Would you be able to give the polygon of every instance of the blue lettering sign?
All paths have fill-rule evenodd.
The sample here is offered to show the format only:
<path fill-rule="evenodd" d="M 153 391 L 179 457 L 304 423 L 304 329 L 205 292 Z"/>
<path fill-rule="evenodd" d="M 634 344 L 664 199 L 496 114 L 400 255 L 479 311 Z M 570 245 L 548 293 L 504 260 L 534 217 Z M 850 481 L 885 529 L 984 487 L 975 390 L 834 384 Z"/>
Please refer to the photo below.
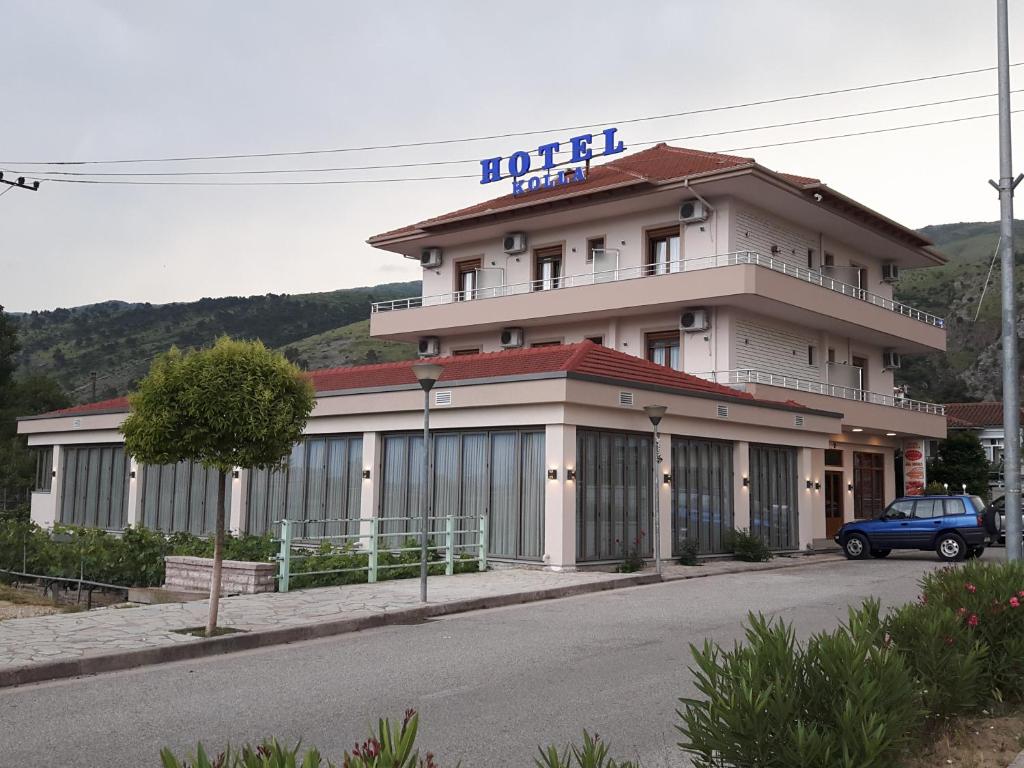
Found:
<path fill-rule="evenodd" d="M 556 156 L 566 142 L 550 142 L 537 147 L 534 153 L 523 151 L 514 152 L 507 159 L 500 156 L 481 160 L 481 185 L 505 179 L 512 179 L 512 195 L 519 195 L 525 192 L 552 188 L 585 180 L 586 176 L 583 168 L 568 168 L 552 173 L 558 163 Z M 571 154 L 568 163 L 588 163 L 593 158 L 622 153 L 626 148 L 623 142 L 616 138 L 617 128 L 606 128 L 598 135 L 598 142 L 603 138 L 603 150 L 596 156 L 591 145 L 594 141 L 594 135 L 589 133 L 569 138 L 568 143 Z M 526 179 L 521 178 L 534 168 L 533 156 L 539 159 L 543 174 Z"/>

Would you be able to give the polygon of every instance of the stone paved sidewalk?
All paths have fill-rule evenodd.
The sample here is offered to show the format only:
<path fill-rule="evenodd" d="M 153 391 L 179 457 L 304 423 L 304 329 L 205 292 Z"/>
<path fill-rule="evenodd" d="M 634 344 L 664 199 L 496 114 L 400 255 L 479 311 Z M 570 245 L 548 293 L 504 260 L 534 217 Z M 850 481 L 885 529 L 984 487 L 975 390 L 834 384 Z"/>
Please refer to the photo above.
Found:
<path fill-rule="evenodd" d="M 452 612 L 657 582 L 653 569 L 630 575 L 588 571 L 560 573 L 529 569 L 504 569 L 481 573 L 430 577 L 428 608 L 419 601 L 419 580 L 410 579 L 224 598 L 221 603 L 219 624 L 252 634 L 234 634 L 208 640 L 173 631 L 205 624 L 207 601 L 125 608 L 104 608 L 85 612 L 0 621 L 0 686 L 146 664 L 200 655 L 198 648 L 159 652 L 169 646 L 207 644 L 214 653 L 317 637 L 379 625 L 407 616 L 412 619 Z M 666 565 L 664 580 L 712 576 L 740 571 L 783 568 L 833 561 L 837 555 L 811 555 L 755 564 L 719 561 L 692 568 Z M 49 667 L 51 671 L 25 675 L 26 668 Z M 84 663 L 104 657 L 109 664 Z M 285 631 L 305 628 L 310 632 Z"/>

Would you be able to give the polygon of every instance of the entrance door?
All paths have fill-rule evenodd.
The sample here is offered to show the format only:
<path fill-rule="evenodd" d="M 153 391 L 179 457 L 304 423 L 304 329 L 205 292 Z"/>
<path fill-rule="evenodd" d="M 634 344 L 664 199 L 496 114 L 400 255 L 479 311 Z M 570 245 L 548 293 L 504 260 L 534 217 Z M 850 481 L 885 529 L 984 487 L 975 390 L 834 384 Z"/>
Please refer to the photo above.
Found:
<path fill-rule="evenodd" d="M 843 472 L 825 471 L 825 507 L 826 537 L 830 539 L 836 534 L 843 523 L 844 511 Z"/>

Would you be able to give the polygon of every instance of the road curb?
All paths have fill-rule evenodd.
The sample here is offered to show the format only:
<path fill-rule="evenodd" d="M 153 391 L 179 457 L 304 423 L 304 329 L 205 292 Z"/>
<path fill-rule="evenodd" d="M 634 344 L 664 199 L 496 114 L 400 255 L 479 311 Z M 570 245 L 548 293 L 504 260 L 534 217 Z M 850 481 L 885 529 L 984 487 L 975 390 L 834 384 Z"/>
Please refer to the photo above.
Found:
<path fill-rule="evenodd" d="M 638 574 L 607 581 L 572 585 L 518 593 L 471 598 L 378 614 L 256 632 L 242 632 L 180 644 L 15 667 L 0 670 L 0 689 L 47 681 L 130 669 L 139 667 L 199 658 L 315 639 L 453 614 L 658 583 L 662 579 L 656 574 Z"/>
<path fill-rule="evenodd" d="M 1024 768 L 1024 751 L 1021 751 L 1014 760 L 1007 768 Z"/>
<path fill-rule="evenodd" d="M 803 557 L 784 562 L 775 561 L 756 568 L 748 564 L 704 573 L 696 566 L 693 573 L 666 574 L 640 573 L 600 582 L 577 584 L 518 593 L 471 598 L 366 616 L 340 619 L 279 629 L 243 632 L 190 642 L 131 651 L 14 667 L 0 670 L 0 689 L 53 680 L 126 670 L 139 667 L 206 657 L 345 634 L 378 627 L 407 623 L 441 616 L 652 584 L 743 573 L 754 573 L 795 567 L 828 564 L 832 559 L 816 563 L 801 562 Z"/>

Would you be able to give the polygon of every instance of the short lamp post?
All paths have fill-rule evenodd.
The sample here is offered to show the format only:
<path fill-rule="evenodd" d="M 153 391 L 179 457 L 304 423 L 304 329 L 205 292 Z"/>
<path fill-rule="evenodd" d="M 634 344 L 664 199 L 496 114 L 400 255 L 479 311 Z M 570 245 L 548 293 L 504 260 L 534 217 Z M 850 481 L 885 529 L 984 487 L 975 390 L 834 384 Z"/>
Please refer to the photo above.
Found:
<path fill-rule="evenodd" d="M 659 445 L 659 437 L 658 426 L 667 410 L 666 406 L 649 405 L 644 407 L 645 412 L 650 420 L 653 428 L 653 464 L 652 468 L 653 484 L 653 547 L 656 571 L 660 576 L 662 572 L 662 567 L 660 549 L 660 484 L 661 474 L 660 467 L 661 459 Z"/>
<path fill-rule="evenodd" d="M 427 602 L 428 550 L 429 524 L 433 506 L 433 487 L 431 472 L 431 450 L 429 418 L 430 414 L 430 391 L 443 372 L 442 366 L 434 364 L 421 363 L 412 366 L 412 370 L 424 392 L 424 479 L 426 487 L 426 497 L 422 506 L 420 592 L 422 602 Z"/>

